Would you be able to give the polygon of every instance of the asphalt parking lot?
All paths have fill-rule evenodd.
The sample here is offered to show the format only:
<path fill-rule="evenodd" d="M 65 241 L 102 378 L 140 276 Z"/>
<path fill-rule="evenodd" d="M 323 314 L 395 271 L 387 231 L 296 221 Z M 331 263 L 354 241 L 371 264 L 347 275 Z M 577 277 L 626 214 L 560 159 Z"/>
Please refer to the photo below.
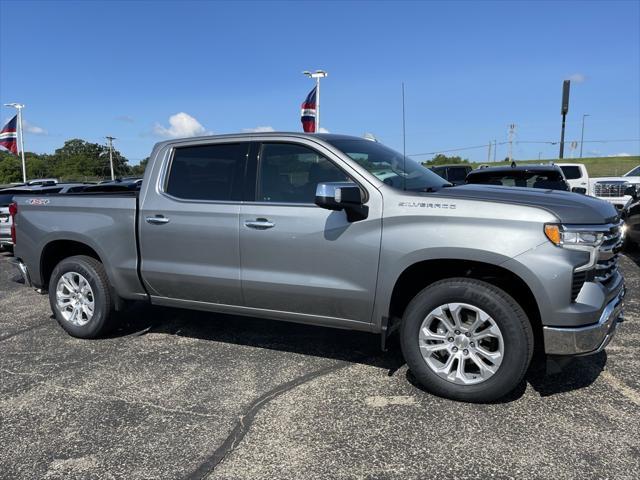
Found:
<path fill-rule="evenodd" d="M 628 285 L 626 320 L 605 353 L 572 361 L 560 374 L 544 376 L 534 368 L 520 390 L 500 403 L 485 405 L 462 404 L 434 397 L 413 385 L 396 347 L 386 353 L 380 353 L 376 335 L 138 305 L 121 315 L 123 327 L 107 339 L 88 341 L 71 338 L 52 320 L 47 298 L 20 284 L 7 254 L 0 254 L 0 478 L 148 479 L 153 478 L 271 479 L 332 478 L 364 479 L 461 478 L 637 478 L 640 462 L 640 292 L 640 269 L 630 257 L 621 259 Z"/>

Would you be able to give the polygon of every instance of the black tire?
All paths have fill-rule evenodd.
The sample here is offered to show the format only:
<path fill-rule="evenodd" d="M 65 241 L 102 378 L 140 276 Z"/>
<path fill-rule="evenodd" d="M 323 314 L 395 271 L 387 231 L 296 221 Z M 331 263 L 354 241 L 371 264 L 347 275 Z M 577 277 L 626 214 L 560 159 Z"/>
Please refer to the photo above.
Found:
<path fill-rule="evenodd" d="M 415 378 L 425 389 L 439 396 L 460 401 L 479 403 L 491 402 L 500 399 L 514 390 L 521 382 L 529 366 L 534 351 L 534 338 L 531 325 L 525 313 L 512 297 L 502 290 L 484 281 L 461 278 L 453 278 L 437 282 L 422 290 L 410 303 L 406 309 L 402 321 L 400 334 L 401 346 L 405 360 Z M 480 308 L 492 317 L 499 328 L 503 337 L 504 349 L 502 362 L 495 374 L 481 383 L 466 385 L 462 385 L 451 382 L 437 375 L 427 364 L 421 353 L 419 345 L 419 332 L 423 321 L 433 309 L 448 303 L 466 303 Z"/>
<path fill-rule="evenodd" d="M 92 257 L 80 255 L 66 258 L 59 263 L 52 272 L 49 284 L 49 297 L 51 308 L 57 321 L 66 332 L 75 337 L 88 339 L 103 336 L 112 328 L 113 306 L 113 300 L 107 275 L 102 263 Z M 84 325 L 79 326 L 65 320 L 57 304 L 56 297 L 56 287 L 61 276 L 70 272 L 76 272 L 85 277 L 92 289 L 94 302 L 94 312 L 92 318 Z"/>

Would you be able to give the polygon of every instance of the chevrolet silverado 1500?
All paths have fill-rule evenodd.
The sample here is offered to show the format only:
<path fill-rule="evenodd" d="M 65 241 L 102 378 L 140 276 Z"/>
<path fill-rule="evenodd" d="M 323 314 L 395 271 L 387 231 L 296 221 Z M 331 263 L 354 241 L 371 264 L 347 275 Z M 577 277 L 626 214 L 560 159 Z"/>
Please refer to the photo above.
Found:
<path fill-rule="evenodd" d="M 478 402 L 493 401 L 514 389 L 524 378 L 535 348 L 550 355 L 581 355 L 601 351 L 610 340 L 622 315 L 624 283 L 616 262 L 621 239 L 619 219 L 615 208 L 604 201 L 570 192 L 485 185 L 453 186 L 423 166 L 376 142 L 342 135 L 270 133 L 191 138 L 158 143 L 152 152 L 140 192 L 82 193 L 59 195 L 17 195 L 11 209 L 17 264 L 27 284 L 48 292 L 55 318 L 70 335 L 85 338 L 100 336 L 113 324 L 112 312 L 128 300 L 142 300 L 154 304 L 252 316 L 379 333 L 383 342 L 391 332 L 398 331 L 403 355 L 415 378 L 430 391 L 449 398 Z"/>

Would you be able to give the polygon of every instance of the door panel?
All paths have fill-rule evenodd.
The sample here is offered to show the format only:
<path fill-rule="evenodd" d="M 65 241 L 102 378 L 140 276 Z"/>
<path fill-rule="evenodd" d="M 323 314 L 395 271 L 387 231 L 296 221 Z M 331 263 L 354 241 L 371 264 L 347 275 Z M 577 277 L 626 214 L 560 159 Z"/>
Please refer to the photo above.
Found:
<path fill-rule="evenodd" d="M 158 191 L 144 196 L 139 222 L 140 230 L 141 268 L 143 280 L 152 295 L 174 299 L 237 305 L 242 305 L 240 277 L 239 226 L 240 198 L 249 147 L 249 143 L 198 145 L 176 148 L 171 159 L 165 184 L 157 187 Z"/>
<path fill-rule="evenodd" d="M 245 305 L 249 307 L 290 312 L 300 314 L 370 322 L 377 278 L 381 233 L 381 198 L 379 192 L 372 188 L 368 197 L 369 215 L 367 219 L 350 224 L 344 211 L 329 211 L 313 204 L 317 182 L 349 181 L 348 177 L 334 162 L 307 146 L 282 143 L 262 143 L 259 154 L 255 201 L 244 202 L 240 214 L 240 243 L 242 287 Z"/>
<path fill-rule="evenodd" d="M 351 223 L 347 221 L 345 211 L 333 212 L 314 206 L 295 206 L 246 204 L 241 207 L 240 219 L 241 223 L 240 238 L 243 292 L 246 306 L 251 307 L 370 322 L 375 291 L 380 247 L 381 223 L 379 203 L 372 198 L 369 202 L 369 217 L 365 220 Z M 272 228 L 261 230 L 246 227 L 245 222 L 263 218 L 274 224 Z"/>

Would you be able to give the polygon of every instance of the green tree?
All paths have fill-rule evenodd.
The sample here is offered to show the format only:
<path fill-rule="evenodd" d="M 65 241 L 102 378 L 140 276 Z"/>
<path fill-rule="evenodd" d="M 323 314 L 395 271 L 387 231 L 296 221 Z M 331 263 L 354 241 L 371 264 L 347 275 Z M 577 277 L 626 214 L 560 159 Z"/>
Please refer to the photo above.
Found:
<path fill-rule="evenodd" d="M 54 175 L 61 179 L 76 179 L 81 180 L 88 177 L 99 177 L 106 178 L 110 176 L 109 152 L 107 147 L 96 143 L 92 143 L 79 139 L 72 139 L 65 142 L 64 146 L 55 151 L 52 162 Z M 130 170 L 127 159 L 118 151 L 113 149 L 113 162 L 115 175 L 119 177 L 128 175 Z"/>
<path fill-rule="evenodd" d="M 425 165 L 431 166 L 435 165 L 456 164 L 464 164 L 469 163 L 468 159 L 464 159 L 459 156 L 447 156 L 443 154 L 437 154 L 430 160 L 422 163 Z"/>
<path fill-rule="evenodd" d="M 8 184 L 14 182 L 21 182 L 22 180 L 21 163 L 18 157 L 7 152 L 0 151 L 0 184 Z"/>
<path fill-rule="evenodd" d="M 138 165 L 135 165 L 131 166 L 131 175 L 136 176 L 143 176 L 145 172 L 149 159 L 149 157 L 145 157 Z"/>

